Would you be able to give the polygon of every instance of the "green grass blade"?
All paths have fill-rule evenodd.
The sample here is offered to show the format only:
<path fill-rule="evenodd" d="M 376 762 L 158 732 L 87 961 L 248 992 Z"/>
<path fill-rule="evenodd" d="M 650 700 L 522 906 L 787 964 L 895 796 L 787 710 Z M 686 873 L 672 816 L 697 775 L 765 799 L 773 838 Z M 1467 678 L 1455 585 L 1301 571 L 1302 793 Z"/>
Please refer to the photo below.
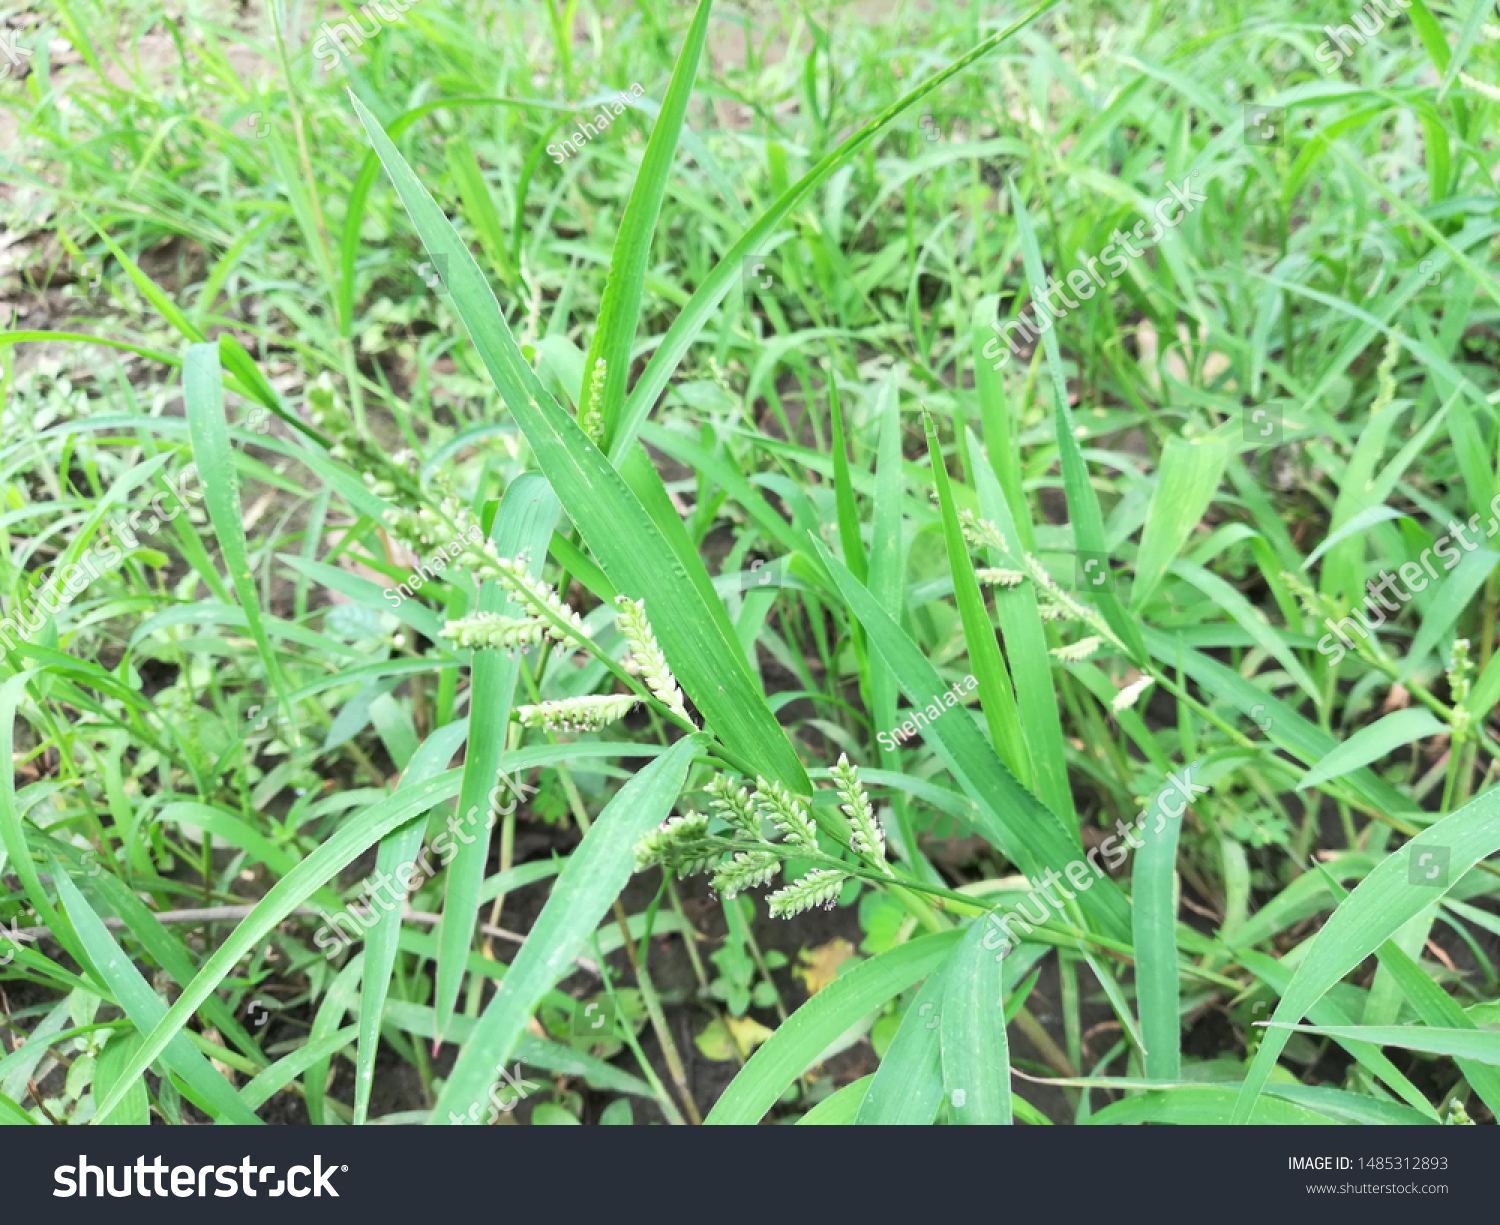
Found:
<path fill-rule="evenodd" d="M 36 913 L 73 958 L 81 964 L 85 961 L 78 938 L 72 927 L 52 904 L 37 872 L 16 803 L 15 771 L 4 767 L 0 772 L 0 845 L 5 851 L 9 869 L 19 877 L 24 892 Z M 28 669 L 17 673 L 0 685 L 0 762 L 15 762 L 14 734 L 17 711 L 28 683 L 37 671 Z"/>
<path fill-rule="evenodd" d="M 1076 550 L 1104 559 L 1108 556 L 1100 509 L 1077 438 L 1054 324 L 1043 333 L 1043 345 L 1053 383 L 1056 435 L 1069 514 L 1073 525 Z M 1112 586 L 1090 590 L 1089 595 L 1115 633 L 1139 662 L 1147 654 L 1135 621 L 1128 614 Z M 1047 279 L 1032 223 L 1023 198 L 1012 179 L 1009 189 L 1029 283 L 1042 286 Z"/>
<path fill-rule="evenodd" d="M 509 263 L 507 244 L 500 219 L 478 160 L 467 139 L 461 133 L 448 138 L 447 160 L 449 169 L 463 206 L 465 217 L 473 227 L 485 254 L 498 277 L 512 290 L 520 292 L 516 273 Z M 341 302 L 344 296 L 341 284 Z"/>
<path fill-rule="evenodd" d="M 1338 1042 L 1353 1058 L 1373 1076 L 1379 1078 L 1410 1106 L 1425 1116 L 1428 1121 L 1437 1121 L 1438 1115 L 1420 1091 L 1377 1047 L 1365 1042 L 1344 1039 Z M 1237 949 L 1235 955 L 1237 960 L 1280 995 L 1284 993 L 1293 976 L 1293 970 L 1281 961 L 1250 949 Z M 1341 1007 L 1332 995 L 1326 995 L 1309 1010 L 1308 1016 L 1314 1023 L 1324 1025 L 1349 1025 L 1354 1021 Z"/>
<path fill-rule="evenodd" d="M 187 339 L 196 343 L 203 343 L 207 339 L 154 281 L 86 214 L 81 214 L 82 220 L 95 232 L 153 308 Z"/>
<path fill-rule="evenodd" d="M 515 1059 L 532 1066 L 581 1078 L 595 1088 L 649 1098 L 654 1097 L 654 1091 L 645 1081 L 630 1075 L 599 1059 L 568 1047 L 526 1033 L 516 1042 Z M 386 1008 L 387 1022 L 415 1036 L 425 1036 L 433 1031 L 432 1009 L 405 1001 L 389 1001 Z M 466 1044 L 479 1020 L 459 1014 L 454 1017 L 451 1031 L 454 1041 Z"/>
<path fill-rule="evenodd" d="M 1475 43 L 1479 40 L 1487 18 L 1493 18 L 1495 14 L 1494 0 L 1475 0 L 1470 6 L 1457 44 L 1444 70 L 1435 101 L 1442 102 L 1458 75 Z"/>
<path fill-rule="evenodd" d="M 974 818 L 976 830 L 1021 867 L 1029 879 L 1040 880 L 1046 867 L 1062 872 L 1069 862 L 1082 858 L 1082 850 L 1057 817 L 1011 775 L 965 710 L 951 710 L 923 729 L 928 741 L 979 810 Z M 898 686 L 919 707 L 933 701 L 945 688 L 935 668 L 901 629 L 821 542 L 813 538 L 822 560 L 829 569 L 854 619 L 860 621 L 874 646 L 894 672 Z M 1101 924 L 1100 929 L 1114 938 L 1126 939 L 1130 928 L 1130 906 L 1116 884 L 1105 875 L 1079 894 L 1079 904 Z"/>
<path fill-rule="evenodd" d="M 1247 718 L 1264 728 L 1266 738 L 1304 762 L 1318 762 L 1336 749 L 1339 743 L 1335 738 L 1303 717 L 1290 705 L 1202 652 L 1180 648 L 1179 638 L 1148 627 L 1144 634 L 1151 654 L 1169 668 L 1176 668 L 1180 659 L 1186 673 L 1209 692 L 1231 703 Z M 1367 803 L 1394 816 L 1416 810 L 1417 804 L 1367 767 L 1347 773 L 1343 781 Z"/>
<path fill-rule="evenodd" d="M 351 1025 L 308 1042 L 284 1057 L 256 1076 L 240 1090 L 241 1099 L 252 1108 L 257 1108 L 315 1065 L 321 1063 L 325 1065 L 331 1057 L 358 1040 L 360 1025 Z M 362 1123 L 364 1118 L 357 1118 L 355 1123 Z"/>
<path fill-rule="evenodd" d="M 1410 1107 L 1325 1086 L 1277 1083 L 1268 1088 L 1268 1096 L 1313 1109 L 1333 1122 L 1388 1126 L 1408 1126 L 1439 1125 L 1436 1115 L 1423 1114 Z"/>
<path fill-rule="evenodd" d="M 1230 1122 L 1235 1105 L 1235 1091 L 1231 1086 L 1194 1086 L 1154 1090 L 1105 1106 L 1085 1121 L 1090 1125 L 1147 1123 L 1182 1125 L 1222 1125 Z M 1315 1110 L 1268 1095 L 1256 1101 L 1253 1114 L 1243 1121 L 1258 1125 L 1295 1126 L 1328 1125 L 1329 1119 Z"/>
<path fill-rule="evenodd" d="M 975 368 L 975 384 L 980 406 L 983 435 L 991 471 L 1003 493 L 1011 518 L 1019 529 L 1023 551 L 1034 551 L 1032 527 L 1022 485 L 1020 449 L 1015 443 L 1004 378 L 983 351 L 996 337 L 988 322 L 997 318 L 999 295 L 993 294 L 982 297 L 976 305 L 971 324 L 971 347 Z M 976 453 L 971 442 L 970 454 Z"/>
<path fill-rule="evenodd" d="M 823 1126 L 852 1125 L 855 1121 L 869 1086 L 873 1080 L 873 1074 L 869 1074 L 841 1088 L 816 1105 L 797 1121 L 796 1125 Z"/>
<path fill-rule="evenodd" d="M 1222 438 L 1207 436 L 1190 439 L 1171 437 L 1162 455 L 1156 486 L 1136 559 L 1134 583 L 1131 594 L 1131 608 L 1139 611 L 1160 582 L 1168 567 L 1206 512 L 1219 485 L 1228 456 L 1228 446 Z"/>
<path fill-rule="evenodd" d="M 944 540 L 968 652 L 983 712 L 997 753 L 1022 786 L 1032 787 L 1032 764 L 1021 730 L 1012 686 L 963 536 L 935 428 L 930 414 L 924 414 L 929 453 L 941 512 Z"/>
<path fill-rule="evenodd" d="M 166 1006 L 129 958 L 56 860 L 50 861 L 60 902 L 65 906 L 88 956 L 89 963 L 141 1034 L 150 1033 L 166 1012 Z M 262 1123 L 228 1083 L 181 1032 L 161 1050 L 162 1062 L 187 1083 L 227 1122 L 252 1125 Z M 137 1078 L 133 1076 L 117 1085 L 117 1097 L 123 1098 Z M 96 1114 L 96 1120 L 105 1116 L 102 1110 Z"/>
<path fill-rule="evenodd" d="M 1045 628 L 1039 616 L 1035 585 L 1026 581 L 1011 588 L 995 587 L 992 595 L 1014 679 L 1018 712 L 1035 774 L 1036 792 L 1046 806 L 1061 818 L 1072 834 L 1078 831 L 1078 818 L 1068 777 L 1066 748 Z M 974 469 L 981 517 L 995 524 L 1013 558 L 1027 551 L 1021 527 L 1011 517 L 1010 505 L 995 474 L 982 463 Z M 970 454 L 977 453 L 978 443 L 970 434 Z"/>
<path fill-rule="evenodd" d="M 99 1056 L 94 1087 L 95 1095 L 106 1095 L 119 1080 L 119 1074 L 142 1039 L 138 1032 L 127 1037 L 114 1039 Z M 108 1119 L 93 1118 L 92 1124 L 148 1126 L 150 1121 L 149 1096 L 145 1081 L 137 1080 L 128 1090 L 120 1106 L 113 1111 Z"/>
<path fill-rule="evenodd" d="M 454 309 L 467 328 L 490 375 L 525 434 L 545 475 L 610 581 L 624 594 L 646 600 L 648 617 L 677 680 L 718 736 L 757 763 L 765 773 L 800 794 L 810 794 L 810 782 L 788 739 L 739 659 L 740 645 L 724 632 L 660 533 L 612 465 L 549 394 L 522 357 L 489 286 L 455 231 L 368 111 L 353 99 L 367 132 L 431 257 L 444 256 Z"/>
<path fill-rule="evenodd" d="M 927 978 L 905 1015 L 865 1095 L 855 1120 L 857 1125 L 930 1125 L 935 1119 L 944 1099 L 944 1073 L 940 1038 L 947 967 L 952 961 L 952 955 Z"/>
<path fill-rule="evenodd" d="M 851 478 L 847 444 L 837 388 L 837 381 L 831 360 L 828 386 L 830 401 L 831 443 L 833 453 L 835 496 L 840 541 L 845 563 L 860 583 L 866 583 L 868 576 L 867 559 L 860 532 L 860 522 Z"/>
<path fill-rule="evenodd" d="M 1330 532 L 1302 562 L 1299 569 L 1306 571 L 1324 554 L 1349 537 L 1365 535 L 1377 523 L 1396 519 L 1411 518 L 1407 514 L 1390 507 L 1379 505 L 1367 509 L 1356 514 L 1336 530 Z"/>
<path fill-rule="evenodd" d="M 540 1001 L 572 969 L 572 961 L 632 875 L 634 847 L 638 840 L 667 817 L 681 789 L 700 738 L 689 735 L 644 768 L 622 788 L 599 815 L 557 879 L 544 908 L 463 1049 L 433 1110 L 433 1121 L 443 1123 L 453 1115 L 465 1116 L 470 1106 L 485 1099 Z"/>
<path fill-rule="evenodd" d="M 87 866 L 81 866 L 83 889 L 97 903 L 104 902 L 104 909 L 124 921 L 131 935 L 148 955 L 182 987 L 191 982 L 196 973 L 196 967 L 188 949 L 172 929 L 162 924 L 151 910 L 120 880 L 111 873 L 101 871 L 89 877 Z M 266 1057 L 233 1014 L 227 1003 L 216 996 L 210 996 L 203 1004 L 204 1018 L 255 1063 L 264 1065 Z"/>
<path fill-rule="evenodd" d="M 458 813 L 469 835 L 457 839 L 457 850 L 447 870 L 434 1001 L 437 1030 L 433 1037 L 442 1039 L 454 1011 L 474 933 L 479 894 L 490 849 L 490 829 L 493 819 L 489 795 L 497 784 L 508 732 L 521 658 L 493 649 L 474 652 L 468 739 Z M 542 477 L 530 473 L 515 480 L 506 490 L 490 531 L 500 557 L 513 557 L 527 550 L 531 574 L 540 576 L 559 509 L 555 495 Z M 515 605 L 499 582 L 487 582 L 479 594 L 477 609 L 515 618 L 526 611 Z"/>
<path fill-rule="evenodd" d="M 1460 1005 L 1423 971 L 1417 962 L 1393 942 L 1389 941 L 1376 951 L 1382 967 L 1388 972 L 1425 1025 L 1455 1030 L 1476 1029 L 1476 1025 Z M 1472 1087 L 1493 1113 L 1500 1117 L 1500 1072 L 1487 1063 L 1460 1056 L 1456 1062 Z"/>
<path fill-rule="evenodd" d="M 896 117 L 1015 34 L 1056 4 L 1058 0 L 1042 0 L 1009 26 L 981 42 L 964 55 L 892 104 L 832 150 L 779 198 L 731 248 L 698 287 L 667 332 L 625 404 L 620 426 L 612 438 L 609 454 L 614 462 L 622 457 L 697 336 L 713 316 L 725 296 L 740 282 L 742 261 L 767 240 L 793 209 L 819 184 L 892 123 Z"/>
<path fill-rule="evenodd" d="M 1458 1057 L 1492 1066 L 1500 1066 L 1500 1034 L 1473 1028 L 1444 1028 L 1396 1025 L 1331 1027 L 1327 1026 L 1282 1025 L 1272 1022 L 1268 1028 L 1362 1041 L 1430 1054 Z"/>
<path fill-rule="evenodd" d="M 905 607 L 906 552 L 903 507 L 902 435 L 898 384 L 889 379 L 879 388 L 880 425 L 873 505 L 868 589 L 881 608 L 899 624 Z M 893 671 L 878 651 L 868 658 L 873 719 L 878 730 L 895 726 L 899 692 Z M 932 884 L 942 883 L 939 875 L 919 849 L 909 804 L 903 796 L 897 796 L 894 808 L 901 848 L 915 871 Z M 902 753 L 899 748 L 887 749 L 877 736 L 875 750 L 884 769 L 899 773 Z"/>
<path fill-rule="evenodd" d="M 583 397 L 590 398 L 597 365 L 606 363 L 601 398 L 592 408 L 602 413 L 601 448 L 607 451 L 625 401 L 625 386 L 631 364 L 631 350 L 637 328 L 645 279 L 656 227 L 707 33 L 712 0 L 700 0 L 679 55 L 619 226 L 593 337 L 586 359 L 583 383 Z"/>
<path fill-rule="evenodd" d="M 7 1096 L 0 1094 L 0 1124 L 42 1126 L 39 1122 L 31 1118 L 17 1103 Z"/>
<path fill-rule="evenodd" d="M 1449 729 L 1424 707 L 1410 707 L 1392 713 L 1361 729 L 1329 751 L 1318 764 L 1306 772 L 1296 785 L 1298 790 L 1306 789 L 1382 759 L 1395 749 L 1413 741 L 1441 734 Z"/>
<path fill-rule="evenodd" d="M 815 1062 L 826 1049 L 859 1020 L 938 968 L 949 956 L 961 938 L 959 930 L 918 937 L 867 960 L 837 978 L 811 998 L 754 1053 L 720 1097 L 704 1122 L 713 1125 L 754 1124 L 760 1120 L 799 1075 Z"/>
<path fill-rule="evenodd" d="M 1500 555 L 1483 548 L 1465 555 L 1453 572 L 1445 578 L 1424 610 L 1422 623 L 1403 660 L 1399 679 L 1404 682 L 1438 645 L 1441 640 L 1487 581 Z"/>
<path fill-rule="evenodd" d="M 1180 1004 L 1176 926 L 1175 863 L 1183 818 L 1169 819 L 1160 813 L 1156 825 L 1142 835 L 1143 845 L 1136 851 L 1132 868 L 1132 918 L 1136 967 L 1135 981 L 1142 1042 L 1145 1050 L 1144 1069 L 1147 1080 L 1176 1080 L 1180 1075 Z"/>
<path fill-rule="evenodd" d="M 398 947 L 403 908 L 394 906 L 380 911 L 373 926 L 366 930 L 360 1002 L 359 1039 L 355 1067 L 354 1125 L 362 1125 L 367 1118 L 382 1017 Z M 400 787 L 423 783 L 444 769 L 468 734 L 467 725 L 453 722 L 428 736 L 401 775 Z M 399 866 L 414 862 L 422 846 L 427 823 L 418 819 L 382 838 L 377 856 L 377 873 L 393 874 Z"/>
<path fill-rule="evenodd" d="M 1271 1019 L 1289 1025 L 1305 1016 L 1312 1004 L 1419 912 L 1438 901 L 1475 863 L 1500 849 L 1500 790 L 1492 789 L 1420 833 L 1399 853 L 1384 858 L 1333 913 L 1317 935 Z M 1248 1071 L 1231 1122 L 1245 1123 L 1288 1039 L 1287 1029 L 1269 1030 Z M 1414 858 L 1435 849 L 1448 855 L 1447 881 L 1417 884 L 1409 874 Z"/>
<path fill-rule="evenodd" d="M 184 396 L 194 459 L 205 491 L 205 504 L 218 541 L 229 577 L 247 621 L 248 629 L 291 731 L 293 746 L 301 741 L 280 660 L 266 632 L 248 554 L 238 482 L 224 408 L 218 345 L 196 344 L 188 347 L 184 360 Z"/>
<path fill-rule="evenodd" d="M 1013 1123 L 1003 977 L 1004 961 L 997 961 L 992 952 L 982 946 L 987 923 L 982 917 L 970 924 L 947 966 L 940 1025 L 942 1077 L 948 1100 L 949 1122 L 972 1125 L 1008 1125 Z"/>
<path fill-rule="evenodd" d="M 1257 644 L 1276 659 L 1315 705 L 1321 705 L 1321 696 L 1313 680 L 1281 635 L 1238 589 L 1224 579 L 1203 567 L 1185 560 L 1176 560 L 1169 563 L 1169 572 L 1195 587 L 1231 616 Z"/>
<path fill-rule="evenodd" d="M 451 770 L 411 791 L 400 791 L 352 818 L 282 879 L 261 900 L 207 962 L 151 1033 L 124 1073 L 124 1084 L 137 1077 L 156 1059 L 207 998 L 234 969 L 237 962 L 290 913 L 386 834 L 457 794 L 462 776 L 460 770 Z M 113 1108 L 125 1091 L 122 1084 L 99 1107 L 101 1114 Z"/>

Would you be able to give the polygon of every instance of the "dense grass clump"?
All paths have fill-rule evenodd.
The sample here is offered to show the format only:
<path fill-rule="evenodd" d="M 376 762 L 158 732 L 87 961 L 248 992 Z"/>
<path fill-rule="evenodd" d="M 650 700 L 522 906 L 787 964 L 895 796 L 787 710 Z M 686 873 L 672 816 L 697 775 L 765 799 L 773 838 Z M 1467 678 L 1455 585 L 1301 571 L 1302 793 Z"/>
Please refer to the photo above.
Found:
<path fill-rule="evenodd" d="M 0 83 L 8 329 L 0 337 L 0 746 L 0 1121 L 235 1122 L 1493 1122 L 1500 1107 L 1500 655 L 1500 464 L 1495 179 L 1500 33 L 1490 9 L 1418 1 L 1337 52 L 1311 7 L 796 3 L 419 2 L 394 21 L 279 6 L 172 17 L 154 0 L 64 0 L 11 20 L 26 53 Z"/>

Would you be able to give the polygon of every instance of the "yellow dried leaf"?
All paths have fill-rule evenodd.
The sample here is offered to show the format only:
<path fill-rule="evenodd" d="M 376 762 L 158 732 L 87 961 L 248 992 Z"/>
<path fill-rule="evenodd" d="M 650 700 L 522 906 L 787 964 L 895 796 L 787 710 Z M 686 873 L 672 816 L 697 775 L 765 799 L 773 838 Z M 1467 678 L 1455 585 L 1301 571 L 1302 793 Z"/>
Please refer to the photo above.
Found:
<path fill-rule="evenodd" d="M 811 950 L 805 949 L 799 951 L 798 958 L 805 965 L 796 971 L 803 979 L 809 995 L 815 995 L 835 979 L 840 965 L 855 954 L 855 946 L 846 939 L 837 938 Z"/>
<path fill-rule="evenodd" d="M 720 1020 L 712 1020 L 694 1039 L 695 1045 L 706 1059 L 722 1062 L 735 1058 L 736 1048 L 741 1059 L 746 1058 L 772 1034 L 771 1030 L 749 1017 L 738 1018 L 727 1016 Z"/>
<path fill-rule="evenodd" d="M 771 1037 L 773 1031 L 748 1016 L 737 1018 L 726 1015 L 725 1022 L 742 1056 L 747 1056 L 757 1047 Z"/>

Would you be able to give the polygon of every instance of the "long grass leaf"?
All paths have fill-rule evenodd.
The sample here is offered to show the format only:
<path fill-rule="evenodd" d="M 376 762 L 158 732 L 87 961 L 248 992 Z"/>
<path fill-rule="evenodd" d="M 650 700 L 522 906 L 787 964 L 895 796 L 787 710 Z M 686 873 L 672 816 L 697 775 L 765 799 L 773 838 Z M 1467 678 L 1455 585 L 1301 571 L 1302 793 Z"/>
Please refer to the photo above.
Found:
<path fill-rule="evenodd" d="M 520 660 L 515 655 L 491 649 L 474 652 L 468 741 L 458 811 L 462 827 L 473 832 L 457 839 L 457 850 L 447 870 L 434 1001 L 437 1029 L 434 1038 L 441 1038 L 455 1008 L 474 931 L 479 892 L 490 851 L 490 831 L 495 805 L 487 798 L 497 785 L 506 743 Z M 500 557 L 513 557 L 526 550 L 532 574 L 540 575 L 559 509 L 556 497 L 541 476 L 528 473 L 508 486 L 490 531 Z M 478 594 L 478 610 L 515 618 L 523 613 L 498 582 L 487 582 Z"/>
<path fill-rule="evenodd" d="M 366 928 L 355 1073 L 354 1123 L 361 1126 L 367 1118 L 382 1017 L 397 952 L 402 919 L 402 906 L 380 909 L 373 926 Z M 443 770 L 469 734 L 465 723 L 453 723 L 437 730 L 424 741 L 401 775 L 401 787 L 422 783 Z M 376 877 L 393 876 L 402 865 L 414 863 L 423 841 L 427 824 L 419 819 L 387 835 L 380 843 L 376 865 Z M 399 890 L 401 877 L 397 874 L 398 893 L 404 897 L 404 890 Z"/>
<path fill-rule="evenodd" d="M 925 729 L 931 744 L 965 792 L 979 808 L 974 820 L 976 830 L 1021 867 L 1031 880 L 1040 880 L 1046 867 L 1062 872 L 1069 862 L 1082 858 L 1082 849 L 1055 815 L 1013 777 L 963 708 L 941 712 Z M 918 707 L 940 702 L 945 688 L 935 668 L 867 592 L 815 537 L 814 543 L 850 609 L 851 615 L 862 623 L 873 645 L 891 668 L 902 691 Z M 1130 906 L 1114 882 L 1104 875 L 1079 895 L 1079 904 L 1099 922 L 1103 931 L 1115 938 L 1126 939 L 1130 928 Z"/>
<path fill-rule="evenodd" d="M 994 587 L 995 609 L 1015 683 L 1017 708 L 1035 774 L 1036 792 L 1048 808 L 1062 819 L 1071 833 L 1078 831 L 1078 818 L 1068 777 L 1066 749 L 1046 632 L 1039 614 L 1035 585 L 1025 581 L 1011 588 Z M 1009 500 L 1005 496 L 996 475 L 986 465 L 976 465 L 975 478 L 981 517 L 995 524 L 1012 558 L 1026 551 L 1027 532 L 1012 518 Z M 970 435 L 970 450 L 973 455 L 979 443 Z"/>
<path fill-rule="evenodd" d="M 606 806 L 569 859 L 523 945 L 465 1045 L 433 1109 L 434 1123 L 466 1116 L 470 1106 L 485 1100 L 541 999 L 570 971 L 572 960 L 630 878 L 635 844 L 652 828 L 665 820 L 681 789 L 700 737 L 685 737 L 633 777 Z"/>
<path fill-rule="evenodd" d="M 647 269 L 657 223 L 708 30 L 712 0 L 700 0 L 680 50 L 676 64 L 622 216 L 592 340 L 586 359 L 583 382 L 583 404 L 602 416 L 601 447 L 607 451 L 625 401 L 625 392 Z M 589 404 L 597 374 L 603 374 L 598 402 Z"/>
<path fill-rule="evenodd" d="M 944 1077 L 940 1036 L 947 966 L 953 961 L 951 956 L 929 976 L 905 1013 L 863 1099 L 855 1120 L 857 1125 L 931 1125 L 943 1101 Z"/>
<path fill-rule="evenodd" d="M 738 662 L 739 645 L 725 640 L 718 622 L 652 522 L 609 461 L 552 398 L 521 355 L 490 288 L 455 231 L 368 111 L 351 99 L 430 257 L 444 259 L 454 308 L 465 325 L 486 368 L 522 428 L 544 473 L 610 581 L 625 595 L 645 599 L 647 615 L 676 678 L 718 736 L 764 768 L 763 772 L 802 795 L 811 790 L 801 763 L 744 666 Z"/>
<path fill-rule="evenodd" d="M 1052 379 L 1056 435 L 1068 508 L 1078 554 L 1106 565 L 1108 556 L 1099 504 L 1077 441 L 1057 338 L 1055 323 L 1043 332 L 1043 346 Z M 1128 615 L 1111 582 L 1088 592 L 1117 636 L 1139 660 L 1146 654 L 1136 622 Z M 1047 279 L 1028 210 L 1013 179 L 1009 189 L 1029 283 L 1041 286 Z"/>
<path fill-rule="evenodd" d="M 919 937 L 871 958 L 838 977 L 809 1000 L 754 1053 L 720 1097 L 704 1122 L 716 1125 L 751 1124 L 758 1122 L 792 1084 L 832 1043 L 865 1016 L 939 967 L 951 954 L 962 934 L 956 930 Z"/>
<path fill-rule="evenodd" d="M 228 574 L 264 668 L 292 732 L 294 745 L 300 739 L 286 681 L 278 656 L 269 639 L 261 613 L 260 603 L 250 566 L 238 482 L 224 409 L 218 345 L 197 344 L 189 346 L 184 359 L 184 396 L 194 459 L 206 493 L 205 504 L 221 549 Z"/>
<path fill-rule="evenodd" d="M 947 964 L 940 1025 L 942 1078 L 948 1101 L 949 1122 L 971 1125 L 1008 1125 L 1013 1122 L 1010 1083 L 1010 1068 L 1003 975 L 1005 964 L 982 945 L 987 923 L 982 918 L 968 925 L 962 942 Z"/>
<path fill-rule="evenodd" d="M 207 962 L 153 1030 L 126 1070 L 125 1082 L 139 1076 L 181 1030 L 205 1000 L 233 970 L 238 961 L 296 908 L 384 835 L 457 794 L 461 779 L 460 770 L 451 770 L 419 787 L 399 792 L 364 811 L 346 823 L 268 891 Z M 98 1108 L 102 1114 L 113 1108 L 125 1089 L 119 1085 Z"/>
<path fill-rule="evenodd" d="M 1382 859 L 1336 910 L 1315 937 L 1271 1019 L 1284 1026 L 1301 1020 L 1315 1001 L 1359 963 L 1382 946 L 1403 924 L 1440 899 L 1475 863 L 1500 849 L 1500 790 L 1492 789 L 1418 834 L 1401 852 Z M 1290 1034 L 1285 1028 L 1269 1030 L 1248 1070 L 1231 1122 L 1246 1122 Z M 1447 879 L 1427 880 L 1413 870 L 1424 852 L 1447 864 Z"/>
<path fill-rule="evenodd" d="M 1023 787 L 1032 787 L 1032 763 L 1019 723 L 1014 692 L 973 568 L 958 517 L 932 417 L 925 415 L 927 439 L 941 514 L 944 540 L 965 638 L 983 712 L 997 753 Z"/>
<path fill-rule="evenodd" d="M 1298 790 L 1306 789 L 1384 758 L 1393 750 L 1417 740 L 1438 735 L 1447 731 L 1447 727 L 1424 707 L 1412 707 L 1394 712 L 1361 729 L 1329 751 L 1316 766 L 1306 772 L 1296 784 Z"/>
<path fill-rule="evenodd" d="M 1136 968 L 1135 981 L 1146 1079 L 1175 1081 L 1181 1072 L 1180 1043 L 1181 1026 L 1176 929 L 1176 854 L 1183 821 L 1181 817 L 1164 821 L 1143 836 L 1132 866 L 1132 919 Z"/>
<path fill-rule="evenodd" d="M 1162 455 L 1157 481 L 1136 561 L 1134 582 L 1131 593 L 1131 608 L 1140 610 L 1159 584 L 1169 565 L 1205 514 L 1219 485 L 1229 453 L 1225 440 L 1210 435 L 1192 439 L 1170 438 Z"/>
<path fill-rule="evenodd" d="M 1382 968 L 1387 971 L 1425 1025 L 1456 1030 L 1477 1028 L 1476 1024 L 1458 1003 L 1424 972 L 1419 964 L 1395 943 L 1389 941 L 1377 951 Z M 1461 1055 L 1456 1058 L 1460 1069 L 1476 1092 L 1494 1114 L 1500 1117 L 1500 1072 L 1489 1063 L 1473 1060 Z"/>
<path fill-rule="evenodd" d="M 53 860 L 53 873 L 60 900 L 67 910 L 92 966 L 141 1034 L 150 1033 L 167 1011 L 165 1004 L 131 961 L 61 867 Z M 188 1084 L 227 1122 L 258 1125 L 261 1121 L 241 1100 L 233 1088 L 181 1032 L 160 1051 L 162 1061 Z M 117 1096 L 123 1099 L 130 1083 L 116 1085 Z M 106 1113 L 99 1110 L 96 1120 Z"/>

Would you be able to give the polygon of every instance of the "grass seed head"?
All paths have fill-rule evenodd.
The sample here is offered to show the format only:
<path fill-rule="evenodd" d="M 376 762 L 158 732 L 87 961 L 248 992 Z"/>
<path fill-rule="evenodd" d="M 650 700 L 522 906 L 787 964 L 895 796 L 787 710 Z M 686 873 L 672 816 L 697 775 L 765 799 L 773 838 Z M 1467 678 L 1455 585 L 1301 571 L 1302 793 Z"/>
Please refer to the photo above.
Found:
<path fill-rule="evenodd" d="M 644 600 L 631 600 L 623 595 L 616 598 L 619 626 L 630 645 L 631 653 L 649 689 L 667 707 L 682 718 L 690 721 L 682 693 L 667 663 L 646 617 Z"/>
<path fill-rule="evenodd" d="M 525 727 L 568 732 L 595 732 L 623 718 L 639 701 L 634 695 L 592 695 L 547 701 L 536 705 L 522 705 L 517 712 L 518 718 Z"/>
<path fill-rule="evenodd" d="M 814 823 L 804 803 L 778 783 L 769 782 L 762 777 L 758 777 L 755 801 L 787 841 L 812 851 L 818 850 Z"/>
<path fill-rule="evenodd" d="M 849 877 L 848 873 L 832 869 L 814 869 L 793 884 L 768 895 L 767 901 L 771 917 L 790 918 L 816 906 L 832 907 Z"/>

